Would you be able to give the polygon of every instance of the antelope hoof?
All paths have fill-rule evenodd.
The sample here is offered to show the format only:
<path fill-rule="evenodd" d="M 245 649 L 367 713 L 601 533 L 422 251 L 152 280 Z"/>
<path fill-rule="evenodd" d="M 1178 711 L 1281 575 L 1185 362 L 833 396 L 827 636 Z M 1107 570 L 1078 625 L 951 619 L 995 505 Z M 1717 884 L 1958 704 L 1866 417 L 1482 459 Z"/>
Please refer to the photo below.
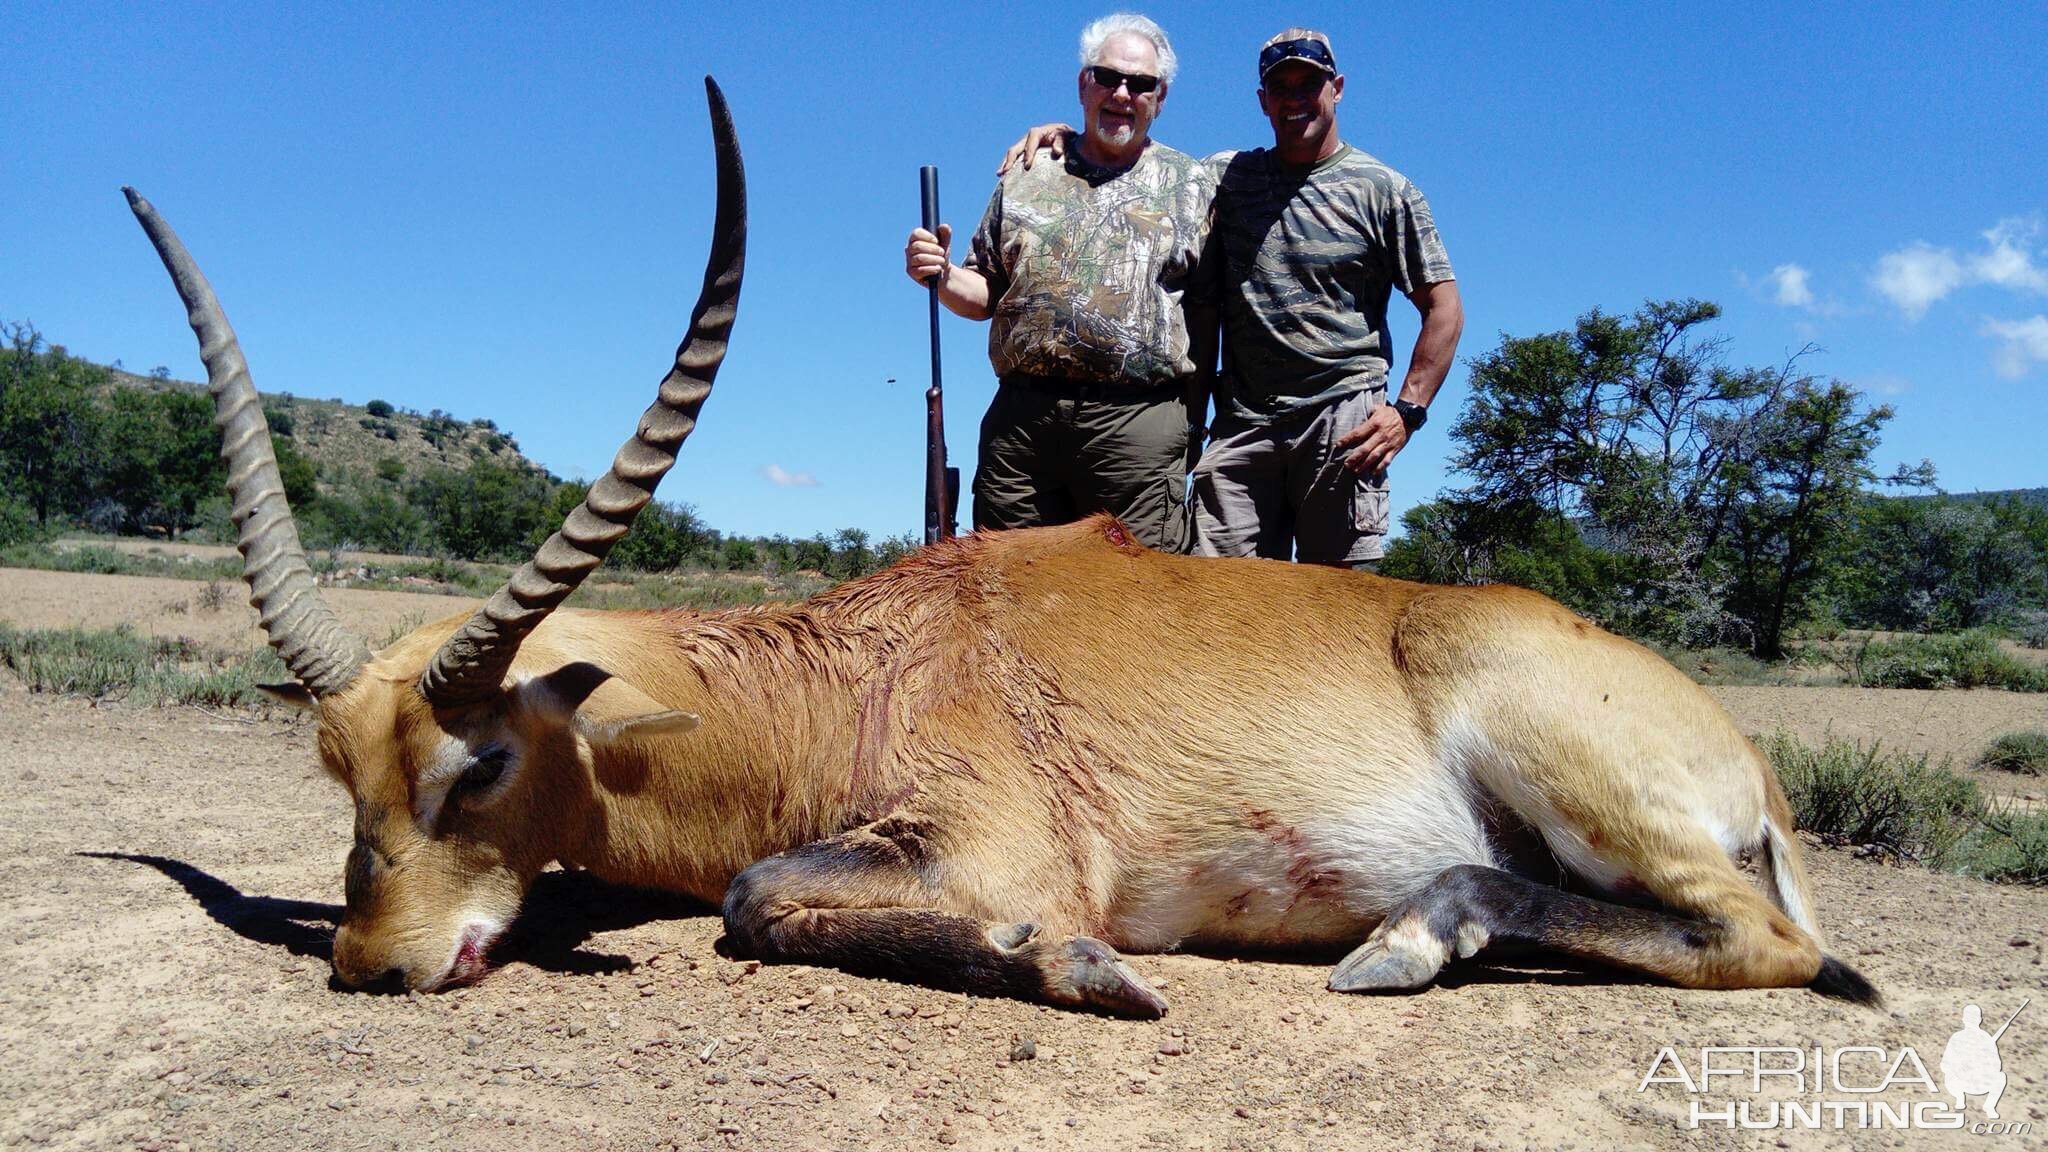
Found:
<path fill-rule="evenodd" d="M 1447 958 L 1447 948 L 1417 926 L 1394 931 L 1379 930 L 1338 964 L 1329 978 L 1328 989 L 1339 992 L 1400 991 L 1421 988 L 1433 981 Z"/>
<path fill-rule="evenodd" d="M 1113 1014 L 1143 1019 L 1158 1019 L 1168 1011 L 1167 1001 L 1103 942 L 1087 937 L 1075 937 L 1059 948 L 1050 959 L 1049 994 L 1061 1002 L 1094 1007 Z"/>

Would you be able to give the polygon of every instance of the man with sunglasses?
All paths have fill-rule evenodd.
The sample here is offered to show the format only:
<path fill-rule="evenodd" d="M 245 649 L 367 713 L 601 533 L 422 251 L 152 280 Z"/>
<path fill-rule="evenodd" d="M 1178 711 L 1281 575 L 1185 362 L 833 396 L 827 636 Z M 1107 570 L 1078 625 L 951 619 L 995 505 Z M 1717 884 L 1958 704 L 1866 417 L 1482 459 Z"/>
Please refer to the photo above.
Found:
<path fill-rule="evenodd" d="M 922 285 L 936 276 L 941 303 L 963 318 L 992 320 L 988 351 L 1001 384 L 981 427 L 972 519 L 977 530 L 1065 523 L 1096 511 L 1112 511 L 1147 546 L 1185 552 L 1192 538 L 1185 479 L 1200 443 L 1190 434 L 1206 405 L 1210 379 L 1196 376 L 1196 364 L 1214 365 L 1217 338 L 1213 309 L 1190 324 L 1186 298 L 1207 241 L 1215 183 L 1204 163 L 1150 139 L 1148 129 L 1164 104 L 1177 62 L 1163 30 L 1142 16 L 1121 14 L 1096 21 L 1083 32 L 1078 84 L 1084 127 L 1065 141 L 1063 162 L 1016 170 L 1000 181 L 974 234 L 965 265 L 949 263 L 950 227 L 913 231 L 905 248 L 906 273 Z"/>
<path fill-rule="evenodd" d="M 1452 362 L 1462 325 L 1462 306 L 1452 271 L 1425 198 L 1405 176 L 1340 140 L 1335 115 L 1345 86 L 1326 35 L 1292 27 L 1267 41 L 1259 53 L 1259 101 L 1275 132 L 1273 148 L 1220 153 L 1208 159 L 1219 180 L 1208 268 L 1214 275 L 1223 327 L 1224 368 L 1216 383 L 1217 414 L 1194 478 L 1197 551 L 1205 555 L 1258 556 L 1363 568 L 1377 567 L 1389 527 L 1386 469 L 1423 420 Z M 1401 387 L 1391 402 L 1387 395 L 1392 351 L 1386 304 L 1396 288 L 1414 304 L 1422 320 Z M 1059 151 L 1062 142 L 1043 128 L 1029 132 L 1004 161 L 1027 165 L 1036 146 Z"/>

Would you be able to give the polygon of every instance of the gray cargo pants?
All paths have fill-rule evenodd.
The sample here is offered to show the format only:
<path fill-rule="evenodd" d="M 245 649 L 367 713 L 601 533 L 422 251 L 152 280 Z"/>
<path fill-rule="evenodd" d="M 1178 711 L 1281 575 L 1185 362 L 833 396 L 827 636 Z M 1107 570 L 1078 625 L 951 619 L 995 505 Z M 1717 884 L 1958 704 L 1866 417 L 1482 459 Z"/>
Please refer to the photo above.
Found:
<path fill-rule="evenodd" d="M 1191 461 L 1189 420 L 1185 402 L 1177 386 L 1140 393 L 1112 385 L 1006 377 L 981 423 L 978 467 L 972 484 L 975 529 L 1005 529 L 1066 523 L 1100 510 L 1115 514 L 1146 546 L 1166 552 L 1187 552 L 1191 537 L 1186 480 Z"/>
<path fill-rule="evenodd" d="M 1368 389 L 1269 425 L 1254 424 L 1220 413 L 1193 477 L 1197 555 L 1252 556 L 1360 568 L 1376 568 L 1389 529 L 1386 476 L 1358 477 L 1345 468 L 1333 440 L 1363 422 L 1367 413 L 1385 401 L 1385 389 Z"/>

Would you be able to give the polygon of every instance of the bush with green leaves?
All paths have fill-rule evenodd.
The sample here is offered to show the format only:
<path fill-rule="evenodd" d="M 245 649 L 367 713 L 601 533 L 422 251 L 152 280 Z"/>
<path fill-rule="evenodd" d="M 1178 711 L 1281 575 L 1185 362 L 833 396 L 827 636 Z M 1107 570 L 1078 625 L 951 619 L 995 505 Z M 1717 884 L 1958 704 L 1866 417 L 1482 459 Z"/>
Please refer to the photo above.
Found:
<path fill-rule="evenodd" d="M 1978 767 L 2037 776 L 2048 775 L 2048 731 L 2021 731 L 2003 734 L 1992 742 L 1978 758 Z"/>
<path fill-rule="evenodd" d="M 1852 651 L 1846 661 L 1845 672 L 1851 682 L 1861 687 L 1933 689 L 1990 687 L 2025 692 L 2048 692 L 2048 668 L 2032 664 L 2000 648 L 1997 635 L 1983 629 L 1958 634 L 1902 637 L 1869 641 Z"/>
<path fill-rule="evenodd" d="M 1798 826 L 1830 843 L 1856 846 L 1873 854 L 1999 882 L 2038 884 L 2048 881 L 2048 812 L 2023 809 L 2008 802 L 1988 801 L 1973 781 L 1917 755 L 1830 738 L 1817 748 L 1779 732 L 1758 742 L 1773 765 L 1792 805 Z"/>

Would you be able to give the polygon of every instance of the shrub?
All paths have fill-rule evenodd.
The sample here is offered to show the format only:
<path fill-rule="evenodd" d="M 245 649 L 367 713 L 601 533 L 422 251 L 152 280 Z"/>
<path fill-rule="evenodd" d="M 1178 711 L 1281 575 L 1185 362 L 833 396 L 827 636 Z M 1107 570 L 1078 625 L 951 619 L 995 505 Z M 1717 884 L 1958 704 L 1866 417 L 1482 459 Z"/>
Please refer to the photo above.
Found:
<path fill-rule="evenodd" d="M 2025 647 L 2036 650 L 2048 649 L 2048 613 L 2036 613 L 2021 621 L 2013 630 L 2015 639 Z"/>
<path fill-rule="evenodd" d="M 1800 827 L 1833 842 L 1878 847 L 1897 857 L 1938 866 L 1969 830 L 1982 804 L 1976 785 L 1964 777 L 1930 765 L 1925 755 L 1913 756 L 1832 738 L 1816 750 L 1781 732 L 1762 741 L 1762 748 L 1776 767 Z"/>
<path fill-rule="evenodd" d="M 117 698 L 150 705 L 183 704 L 234 706 L 262 702 L 257 684 L 289 680 L 290 674 L 272 651 L 229 652 L 186 642 L 138 636 L 125 627 L 102 631 L 75 629 L 18 629 L 0 624 L 0 662 L 15 672 L 30 691 L 87 697 L 93 699 Z"/>
<path fill-rule="evenodd" d="M 45 528 L 39 525 L 32 509 L 25 504 L 4 493 L 0 493 L 0 547 L 18 544 L 36 543 L 46 539 L 49 534 Z"/>
<path fill-rule="evenodd" d="M 1920 863 L 1926 866 L 1998 882 L 2037 884 L 2048 881 L 2048 812 L 2022 810 L 2009 804 L 1987 803 L 1974 783 L 1942 766 L 1931 765 L 1926 755 L 1909 755 L 1832 738 L 1816 749 L 1780 732 L 1759 742 L 1775 767 L 1796 814 L 1798 825 L 1830 842 L 1878 849 L 1874 854 Z"/>
<path fill-rule="evenodd" d="M 371 417 L 386 418 L 393 415 L 394 409 L 391 404 L 383 400 L 373 399 L 366 404 L 365 410 Z"/>
<path fill-rule="evenodd" d="M 2048 775 L 2048 732 L 2025 731 L 2008 733 L 1997 738 L 1980 756 L 1978 762 L 1979 767 L 2032 775 Z"/>
<path fill-rule="evenodd" d="M 2048 883 L 2048 812 L 2037 810 L 2027 811 L 2008 805 L 1986 811 L 1982 817 L 1985 835 L 1971 845 L 1971 853 L 1966 869 L 1969 873 L 1996 882 L 2035 884 Z"/>
<path fill-rule="evenodd" d="M 2048 668 L 2035 667 L 2003 650 L 1990 632 L 1977 630 L 1953 635 L 1907 636 L 1892 640 L 1874 640 L 1859 647 L 1850 656 L 1845 670 L 1851 682 L 1862 687 L 1920 688 L 1956 688 L 1997 687 L 2015 691 L 2048 692 Z"/>

